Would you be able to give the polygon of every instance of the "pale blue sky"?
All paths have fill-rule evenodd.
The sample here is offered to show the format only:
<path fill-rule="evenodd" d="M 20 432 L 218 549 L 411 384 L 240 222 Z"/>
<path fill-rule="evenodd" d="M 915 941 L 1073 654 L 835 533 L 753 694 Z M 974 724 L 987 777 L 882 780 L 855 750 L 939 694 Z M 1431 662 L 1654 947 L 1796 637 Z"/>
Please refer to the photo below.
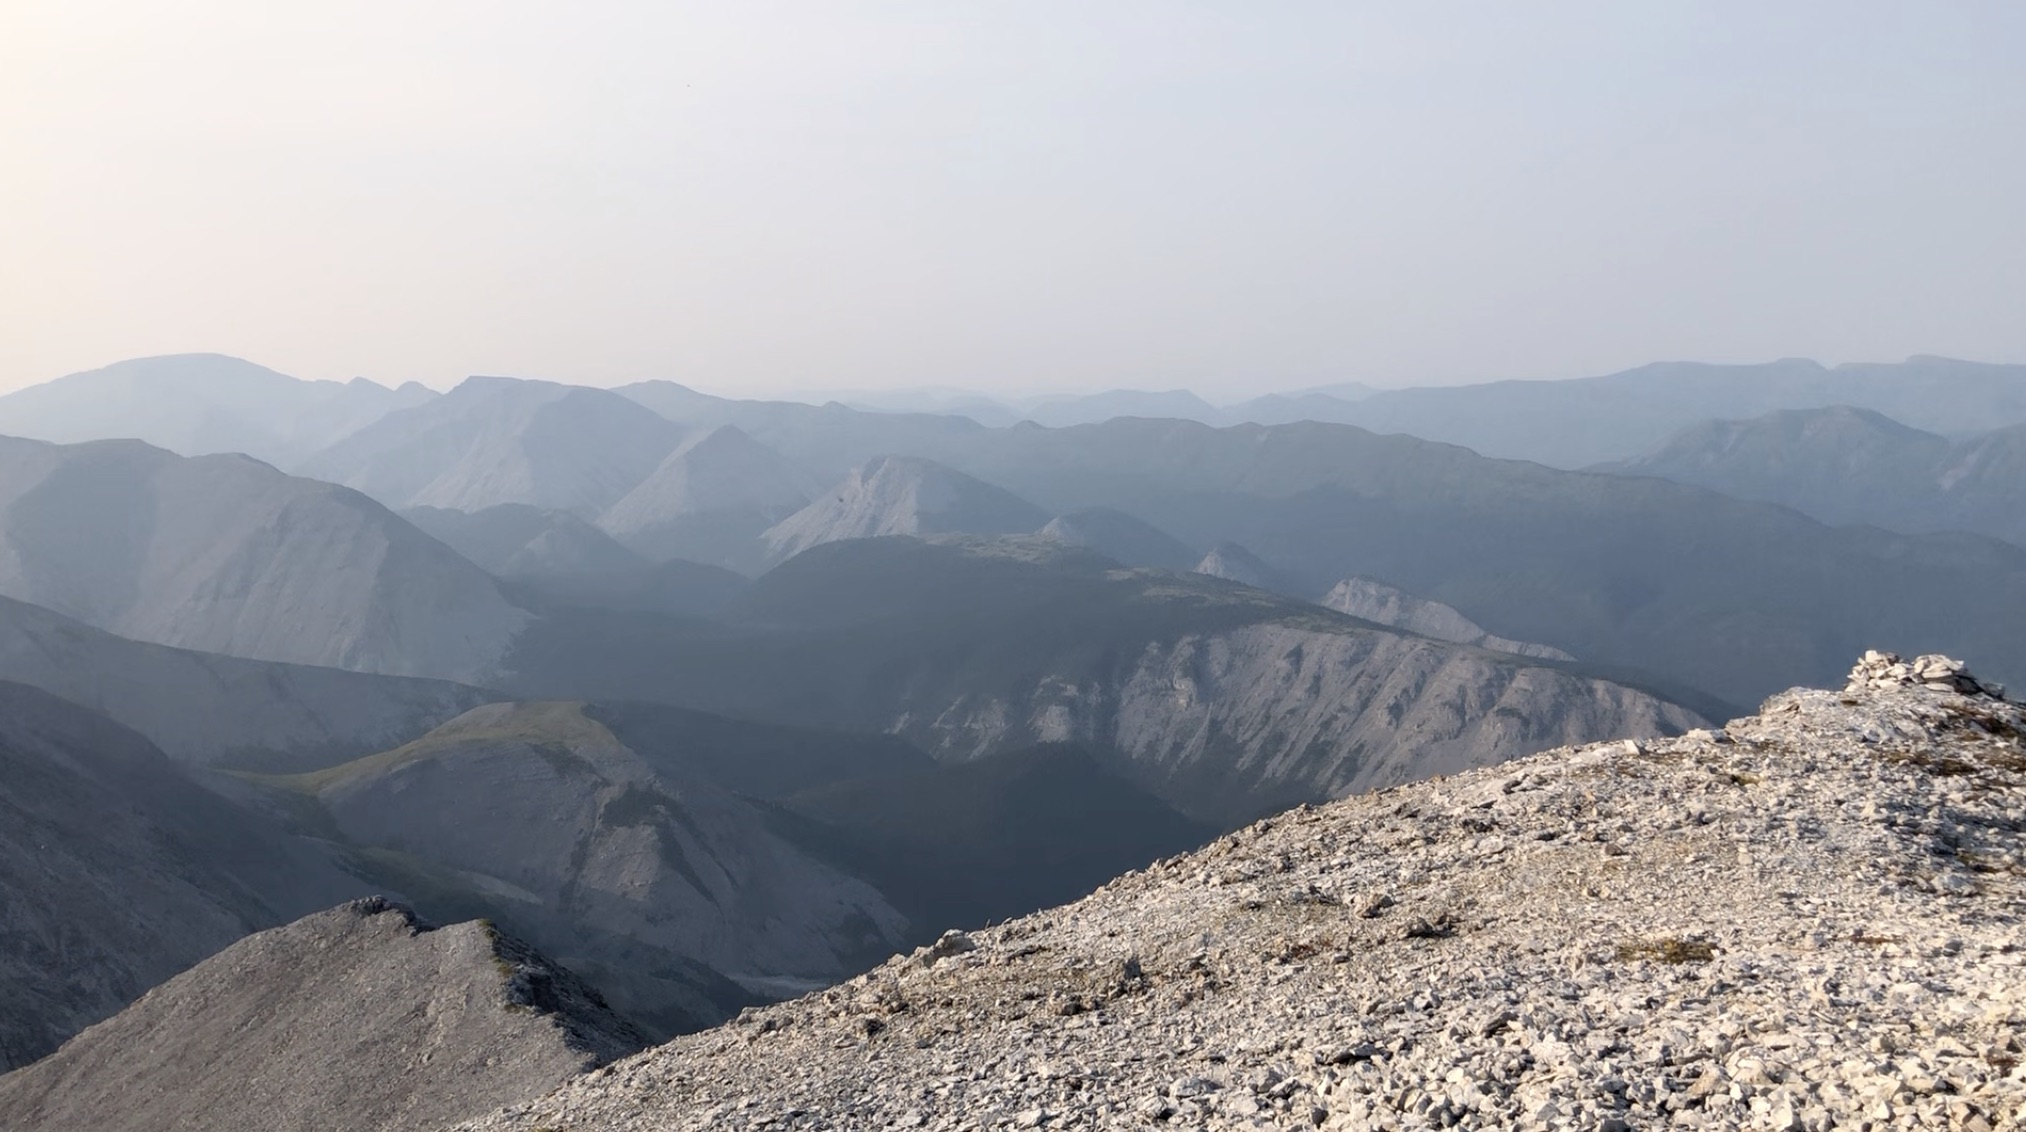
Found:
<path fill-rule="evenodd" d="M 1915 352 L 2026 361 L 2026 3 L 1206 3 L 421 3 L 278 4 L 270 0 L 10 0 L 0 23 L 0 388 L 140 354 L 219 349 L 305 376 L 449 382 L 476 371 L 606 384 L 662 376 L 725 392 L 956 384 L 997 392 L 1185 384 L 1214 395 L 1354 379 L 1386 384 L 1601 372 L 1660 358 L 1890 360 Z"/>

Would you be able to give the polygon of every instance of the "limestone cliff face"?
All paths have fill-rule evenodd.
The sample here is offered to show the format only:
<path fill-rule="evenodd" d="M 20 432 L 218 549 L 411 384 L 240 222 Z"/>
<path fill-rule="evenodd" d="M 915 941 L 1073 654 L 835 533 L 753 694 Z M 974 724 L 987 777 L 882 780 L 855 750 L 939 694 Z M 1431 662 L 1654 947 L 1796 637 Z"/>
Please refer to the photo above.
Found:
<path fill-rule="evenodd" d="M 1127 755 L 1130 774 L 1188 813 L 1222 819 L 1499 762 L 1555 746 L 1607 736 L 1646 737 L 1677 733 L 1704 724 L 1693 712 L 1633 688 L 1480 650 L 1337 625 L 1317 626 L 1273 622 L 1149 643 L 1132 655 L 1089 664 L 1065 658 L 1056 669 L 999 692 L 963 692 L 938 702 L 924 695 L 895 719 L 891 728 L 945 759 L 965 759 L 1031 741 L 1082 740 L 1108 744 Z"/>

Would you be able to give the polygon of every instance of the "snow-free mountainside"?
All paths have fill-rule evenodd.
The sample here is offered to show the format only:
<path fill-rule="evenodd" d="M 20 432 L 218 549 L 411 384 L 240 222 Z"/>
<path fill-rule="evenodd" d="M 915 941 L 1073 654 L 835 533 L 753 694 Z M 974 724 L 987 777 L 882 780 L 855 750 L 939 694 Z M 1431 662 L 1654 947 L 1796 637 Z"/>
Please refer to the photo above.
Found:
<path fill-rule="evenodd" d="M 941 390 L 810 403 L 724 399 L 663 379 L 613 389 L 477 376 L 448 391 L 297 379 L 219 354 L 132 360 L 0 398 L 0 1129 L 1097 1128 L 2006 1128 L 2020 1125 L 2023 733 L 2002 685 L 2026 686 L 2026 563 L 2017 436 L 2026 425 L 2026 368 L 1919 358 L 1892 365 L 1655 366 L 1600 378 L 1399 391 L 1336 385 L 1221 404 L 1181 389 L 995 402 Z"/>

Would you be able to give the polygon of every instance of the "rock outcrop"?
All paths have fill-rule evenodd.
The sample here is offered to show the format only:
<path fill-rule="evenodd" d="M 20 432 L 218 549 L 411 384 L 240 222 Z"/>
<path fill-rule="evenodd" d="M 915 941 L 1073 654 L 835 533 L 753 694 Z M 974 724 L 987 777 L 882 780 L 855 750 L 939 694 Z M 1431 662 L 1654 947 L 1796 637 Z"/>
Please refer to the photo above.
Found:
<path fill-rule="evenodd" d="M 1329 608 L 1357 618 L 1437 639 L 1541 659 L 1573 661 L 1575 657 L 1551 646 L 1513 640 L 1492 634 L 1447 604 L 1420 598 L 1375 579 L 1354 576 L 1336 584 L 1320 603 Z"/>
<path fill-rule="evenodd" d="M 1596 744 L 1285 814 L 1115 881 L 1075 904 L 947 939 L 849 982 L 618 1063 L 547 1096 L 463 1126 L 467 1129 L 966 1128 L 1832 1128 L 2020 1129 L 2026 1108 L 2026 841 L 2026 707 L 1920 683 L 1881 686 L 1866 678 L 1841 691 L 1796 690 L 1770 699 L 1758 715 L 1670 740 Z"/>
<path fill-rule="evenodd" d="M 480 921 L 433 929 L 400 905 L 370 897 L 254 935 L 156 988 L 130 1007 L 28 1068 L 0 1077 L 0 1108 L 8 1128 L 28 1132 L 154 1132 L 199 1128 L 212 1132 L 422 1130 L 548 1091 L 574 1075 L 640 1049 L 640 1031 L 613 1013 L 590 987 L 531 948 Z"/>

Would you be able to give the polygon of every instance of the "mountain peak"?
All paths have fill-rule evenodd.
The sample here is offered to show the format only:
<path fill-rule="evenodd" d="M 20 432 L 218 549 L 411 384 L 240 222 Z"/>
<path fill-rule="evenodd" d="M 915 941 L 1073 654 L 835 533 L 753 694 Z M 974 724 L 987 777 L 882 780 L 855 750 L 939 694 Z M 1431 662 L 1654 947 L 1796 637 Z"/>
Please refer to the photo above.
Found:
<path fill-rule="evenodd" d="M 1033 532 L 1047 521 L 1047 513 L 1006 491 L 929 459 L 892 455 L 876 457 L 856 468 L 840 483 L 762 535 L 775 559 L 784 559 L 822 542 L 893 535 L 961 534 L 1007 534 Z"/>

